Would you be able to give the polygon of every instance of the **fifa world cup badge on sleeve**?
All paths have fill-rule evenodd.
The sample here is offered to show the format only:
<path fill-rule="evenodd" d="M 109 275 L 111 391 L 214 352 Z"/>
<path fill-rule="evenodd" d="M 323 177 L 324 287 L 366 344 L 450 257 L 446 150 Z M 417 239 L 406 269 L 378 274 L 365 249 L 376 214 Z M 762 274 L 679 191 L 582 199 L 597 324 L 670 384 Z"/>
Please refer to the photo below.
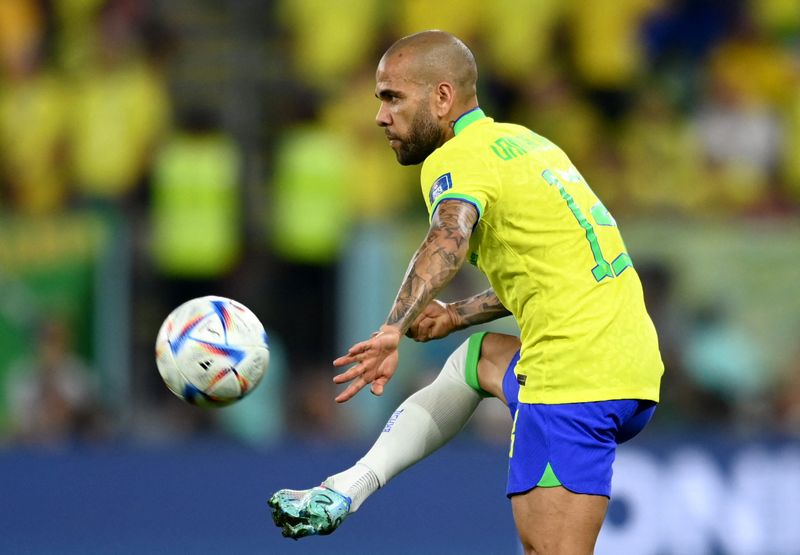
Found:
<path fill-rule="evenodd" d="M 452 188 L 452 182 L 451 173 L 449 172 L 436 179 L 433 184 L 430 190 L 429 197 L 430 203 L 433 204 L 438 197 L 446 191 Z"/>

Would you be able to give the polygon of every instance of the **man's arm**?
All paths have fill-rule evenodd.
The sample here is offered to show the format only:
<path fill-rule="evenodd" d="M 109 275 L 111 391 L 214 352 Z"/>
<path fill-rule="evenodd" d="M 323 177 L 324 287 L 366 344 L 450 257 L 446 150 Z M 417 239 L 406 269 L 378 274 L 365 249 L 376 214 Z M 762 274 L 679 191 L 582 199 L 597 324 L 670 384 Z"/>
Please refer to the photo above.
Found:
<path fill-rule="evenodd" d="M 503 317 L 511 315 L 510 311 L 503 306 L 493 289 L 491 288 L 469 298 L 450 303 L 445 303 L 435 300 L 428 304 L 405 334 L 416 341 L 423 342 L 444 337 L 455 331 L 474 325 L 485 323 Z"/>
<path fill-rule="evenodd" d="M 407 330 L 422 310 L 448 282 L 449 283 L 464 263 L 472 230 L 477 220 L 477 212 L 471 204 L 457 200 L 445 200 L 437 207 L 428 235 L 412 259 L 391 310 L 384 325 L 397 328 L 401 334 Z"/>
<path fill-rule="evenodd" d="M 354 364 L 348 370 L 334 377 L 334 382 L 338 384 L 351 382 L 345 390 L 336 397 L 336 402 L 344 402 L 350 399 L 368 383 L 372 384 L 371 391 L 377 395 L 382 394 L 384 386 L 392 376 L 397 366 L 397 349 L 401 337 L 438 292 L 453 278 L 463 264 L 468 250 L 469 238 L 478 219 L 478 211 L 470 204 L 456 199 L 442 201 L 433 216 L 431 226 L 425 239 L 411 260 L 393 305 L 384 324 L 370 339 L 356 344 L 349 349 L 347 354 L 334 361 L 334 366 L 339 367 Z"/>
<path fill-rule="evenodd" d="M 503 317 L 511 315 L 511 313 L 499 300 L 493 288 L 489 288 L 483 292 L 463 300 L 458 301 L 448 304 L 458 316 L 457 322 L 460 329 L 473 325 L 485 323 Z"/>

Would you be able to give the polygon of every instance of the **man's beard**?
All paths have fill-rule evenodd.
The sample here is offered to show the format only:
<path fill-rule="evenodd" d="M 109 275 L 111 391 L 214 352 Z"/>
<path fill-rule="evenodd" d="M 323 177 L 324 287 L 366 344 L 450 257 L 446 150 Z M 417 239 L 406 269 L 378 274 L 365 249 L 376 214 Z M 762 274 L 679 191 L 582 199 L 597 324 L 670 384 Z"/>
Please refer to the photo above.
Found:
<path fill-rule="evenodd" d="M 442 131 L 436 124 L 436 123 L 424 109 L 419 109 L 412 120 L 410 133 L 407 138 L 401 140 L 400 146 L 396 153 L 396 157 L 399 163 L 405 166 L 418 164 L 422 162 L 437 148 L 442 144 Z"/>

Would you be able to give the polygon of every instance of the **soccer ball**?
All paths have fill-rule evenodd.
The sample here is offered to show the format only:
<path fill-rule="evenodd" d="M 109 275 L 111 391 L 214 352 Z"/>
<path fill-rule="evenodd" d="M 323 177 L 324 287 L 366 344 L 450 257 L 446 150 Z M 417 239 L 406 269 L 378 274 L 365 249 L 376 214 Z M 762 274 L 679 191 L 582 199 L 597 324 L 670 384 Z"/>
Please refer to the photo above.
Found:
<path fill-rule="evenodd" d="M 267 335 L 259 319 L 244 305 L 228 298 L 216 296 L 207 296 L 190 300 L 179 306 L 166 317 L 159 331 L 155 345 L 157 367 L 162 378 L 171 392 L 188 403 L 206 407 L 216 407 L 228 405 L 242 398 L 255 388 L 266 372 L 270 358 Z"/>

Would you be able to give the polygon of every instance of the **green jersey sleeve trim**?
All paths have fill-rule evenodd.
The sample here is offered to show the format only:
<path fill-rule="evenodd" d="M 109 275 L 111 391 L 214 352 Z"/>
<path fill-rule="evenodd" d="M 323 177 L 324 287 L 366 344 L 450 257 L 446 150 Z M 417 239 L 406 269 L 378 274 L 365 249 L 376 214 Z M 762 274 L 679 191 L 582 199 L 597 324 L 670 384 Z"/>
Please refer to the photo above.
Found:
<path fill-rule="evenodd" d="M 432 218 L 438 205 L 444 200 L 455 199 L 467 202 L 473 205 L 478 212 L 478 221 L 483 217 L 483 209 L 482 205 L 478 199 L 470 195 L 454 192 L 449 193 L 445 193 L 439 196 L 431 207 L 430 213 Z"/>
<path fill-rule="evenodd" d="M 480 387 L 478 377 L 478 363 L 480 355 L 481 347 L 484 338 L 488 332 L 479 332 L 470 336 L 468 340 L 466 365 L 465 372 L 465 376 L 467 384 L 483 397 L 492 397 L 493 395 L 487 392 Z"/>

